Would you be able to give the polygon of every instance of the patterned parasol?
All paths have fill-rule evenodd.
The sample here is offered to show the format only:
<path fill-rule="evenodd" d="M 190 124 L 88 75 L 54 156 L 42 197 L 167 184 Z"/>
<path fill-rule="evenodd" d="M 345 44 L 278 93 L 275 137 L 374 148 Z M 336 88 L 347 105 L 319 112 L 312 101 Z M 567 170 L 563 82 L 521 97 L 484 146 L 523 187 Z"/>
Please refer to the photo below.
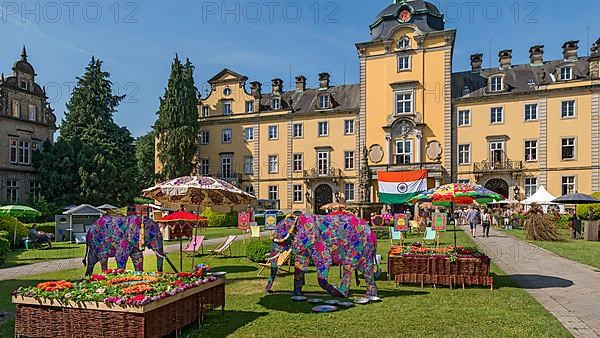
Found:
<path fill-rule="evenodd" d="M 256 200 L 254 196 L 248 194 L 231 184 L 222 180 L 210 177 L 191 176 L 187 176 L 165 181 L 143 191 L 144 196 L 158 201 L 164 206 L 178 209 L 181 206 L 187 206 L 195 208 L 201 211 L 208 207 L 217 212 L 229 212 L 232 208 L 236 211 L 243 210 L 255 204 Z"/>
<path fill-rule="evenodd" d="M 485 204 L 504 200 L 503 196 L 487 189 L 479 185 L 452 183 L 436 188 L 428 190 L 412 198 L 409 202 L 413 204 L 419 202 L 430 202 L 437 204 L 447 205 L 453 203 L 466 205 L 473 204 Z"/>
<path fill-rule="evenodd" d="M 340 210 L 346 208 L 346 205 L 337 202 L 333 202 L 324 205 L 320 207 L 320 210 Z"/>

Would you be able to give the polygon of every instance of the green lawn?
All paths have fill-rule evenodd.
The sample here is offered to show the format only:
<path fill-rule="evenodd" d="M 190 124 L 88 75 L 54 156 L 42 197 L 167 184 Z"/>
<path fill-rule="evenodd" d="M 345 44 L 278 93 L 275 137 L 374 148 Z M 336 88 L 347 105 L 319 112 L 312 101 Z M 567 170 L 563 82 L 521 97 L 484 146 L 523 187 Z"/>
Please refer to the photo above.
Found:
<path fill-rule="evenodd" d="M 580 240 L 575 240 L 569 239 L 568 230 L 561 230 L 561 234 L 563 235 L 563 240 L 559 242 L 529 241 L 528 242 L 554 253 L 562 257 L 600 269 L 600 242 L 596 241 L 596 242 Z M 514 236 L 525 241 L 525 230 L 521 229 L 514 229 L 512 230 L 502 230 L 508 234 Z"/>
<path fill-rule="evenodd" d="M 274 285 L 275 294 L 263 295 L 268 272 L 262 277 L 256 277 L 258 266 L 242 256 L 244 251 L 241 242 L 236 242 L 233 249 L 235 258 L 220 258 L 209 260 L 204 257 L 195 260 L 210 264 L 214 271 L 226 271 L 228 282 L 226 289 L 226 305 L 224 315 L 219 311 L 211 312 L 204 327 L 200 329 L 192 326 L 183 331 L 183 337 L 224 337 L 228 336 L 243 337 L 262 336 L 273 337 L 310 337 L 328 335 L 339 337 L 386 337 L 405 336 L 424 337 L 428 336 L 467 337 L 485 336 L 512 337 L 570 337 L 568 331 L 538 303 L 524 291 L 515 287 L 509 278 L 494 266 L 495 289 L 479 288 L 456 289 L 403 286 L 395 288 L 393 282 L 387 281 L 384 273 L 377 282 L 383 302 L 364 306 L 359 306 L 329 314 L 312 314 L 310 304 L 292 302 L 288 293 L 293 290 L 293 274 L 279 275 Z M 9 299 L 11 290 L 20 285 L 31 285 L 41 280 L 80 277 L 84 269 L 80 269 L 8 281 L 0 282 L 0 311 L 15 311 Z M 324 298 L 328 298 L 318 286 L 315 271 L 313 267 L 306 276 L 305 292 L 320 293 Z M 14 319 L 0 326 L 0 336 L 5 337 L 13 336 Z M 474 246 L 472 241 L 461 230 L 458 234 L 459 245 Z M 385 257 L 390 245 L 388 240 L 380 240 L 378 253 Z M 452 231 L 441 235 L 442 245 L 452 244 Z M 352 290 L 354 296 L 364 294 L 364 281 L 359 288 L 354 282 Z M 146 270 L 153 270 L 155 260 L 152 255 L 145 262 Z M 334 268 L 330 275 L 334 283 L 339 280 L 338 268 Z M 174 262 L 178 261 L 177 254 L 168 254 Z M 184 266 L 190 266 L 189 258 L 185 257 Z M 386 271 L 387 267 L 383 258 L 382 270 Z"/>

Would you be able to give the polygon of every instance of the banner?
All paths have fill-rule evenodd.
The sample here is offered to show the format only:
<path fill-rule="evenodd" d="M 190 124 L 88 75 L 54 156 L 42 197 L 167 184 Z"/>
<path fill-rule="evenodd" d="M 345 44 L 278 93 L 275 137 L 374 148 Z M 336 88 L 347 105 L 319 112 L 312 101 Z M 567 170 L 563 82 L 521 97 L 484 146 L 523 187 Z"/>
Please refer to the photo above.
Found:
<path fill-rule="evenodd" d="M 394 217 L 394 229 L 395 231 L 404 232 L 408 232 L 409 230 L 409 224 L 408 215 L 404 214 L 395 214 Z"/>
<path fill-rule="evenodd" d="M 238 212 L 238 229 L 242 230 L 243 231 L 250 229 L 250 224 L 252 216 L 252 213 L 247 211 L 242 211 Z"/>
<path fill-rule="evenodd" d="M 417 170 L 419 171 L 397 172 L 389 172 L 381 171 L 377 172 L 379 193 L 379 202 L 385 204 L 402 204 L 407 202 L 408 200 L 422 192 L 427 190 L 427 182 L 428 170 Z"/>
<path fill-rule="evenodd" d="M 277 222 L 277 213 L 265 213 L 264 219 L 265 223 L 265 230 L 276 230 Z"/>
<path fill-rule="evenodd" d="M 435 213 L 433 214 L 432 223 L 432 230 L 437 231 L 446 231 L 447 219 L 447 215 L 444 213 Z"/>

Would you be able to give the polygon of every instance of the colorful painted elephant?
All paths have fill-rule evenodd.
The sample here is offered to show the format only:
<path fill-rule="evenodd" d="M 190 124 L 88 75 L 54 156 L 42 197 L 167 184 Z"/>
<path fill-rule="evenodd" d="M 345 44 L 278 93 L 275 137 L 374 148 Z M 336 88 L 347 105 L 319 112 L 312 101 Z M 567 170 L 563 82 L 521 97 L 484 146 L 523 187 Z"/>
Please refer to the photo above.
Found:
<path fill-rule="evenodd" d="M 376 237 L 366 222 L 349 213 L 343 213 L 337 215 L 319 216 L 315 215 L 309 216 L 289 216 L 278 223 L 273 240 L 271 253 L 273 258 L 291 247 L 295 260 L 294 295 L 302 295 L 302 288 L 304 284 L 304 276 L 312 259 L 317 269 L 319 285 L 333 296 L 342 297 L 347 297 L 352 276 L 352 269 L 362 272 L 367 283 L 367 296 L 377 296 L 378 292 L 375 282 L 375 259 L 377 243 Z M 332 265 L 339 265 L 343 267 L 343 276 L 339 288 L 332 286 L 328 281 L 329 272 Z M 276 259 L 272 259 L 271 274 L 265 290 L 269 293 L 277 273 Z"/>
<path fill-rule="evenodd" d="M 82 263 L 87 266 L 86 275 L 91 275 L 96 262 L 100 262 L 102 270 L 107 270 L 108 257 L 115 257 L 119 269 L 124 269 L 130 256 L 136 271 L 143 271 L 143 253 L 145 248 L 151 249 L 157 253 L 157 271 L 162 272 L 164 252 L 162 235 L 157 224 L 149 218 L 137 216 L 119 217 L 103 216 L 94 223 L 88 230 L 86 238 L 86 253 Z M 140 235 L 142 232 L 144 236 L 144 241 L 140 243 Z"/>

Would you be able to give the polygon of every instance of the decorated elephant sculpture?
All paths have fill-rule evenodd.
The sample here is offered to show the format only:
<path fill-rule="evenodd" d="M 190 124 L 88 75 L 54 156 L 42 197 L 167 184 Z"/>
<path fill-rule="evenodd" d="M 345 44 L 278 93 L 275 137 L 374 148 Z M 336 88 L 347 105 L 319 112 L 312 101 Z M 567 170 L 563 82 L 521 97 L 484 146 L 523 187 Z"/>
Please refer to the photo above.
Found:
<path fill-rule="evenodd" d="M 82 263 L 87 266 L 86 275 L 91 275 L 96 263 L 100 262 L 102 270 L 107 270 L 108 257 L 115 257 L 119 269 L 124 269 L 130 256 L 136 271 L 143 271 L 143 255 L 145 247 L 152 250 L 157 254 L 157 271 L 162 272 L 164 252 L 162 235 L 157 224 L 149 218 L 137 216 L 119 217 L 103 216 L 94 223 L 88 230 L 86 238 L 86 253 Z"/>
<path fill-rule="evenodd" d="M 289 216 L 278 223 L 273 239 L 271 254 L 274 257 L 291 248 L 295 257 L 294 296 L 302 295 L 302 288 L 304 284 L 304 276 L 312 259 L 317 269 L 319 285 L 330 294 L 337 297 L 347 297 L 352 276 L 352 270 L 363 273 L 367 286 L 367 296 L 377 296 L 378 292 L 375 282 L 375 259 L 377 243 L 376 236 L 365 222 L 354 215 L 345 213 L 336 215 L 322 216 L 313 215 Z M 330 268 L 335 265 L 343 266 L 343 276 L 339 287 L 335 287 L 328 282 Z M 276 259 L 272 259 L 271 274 L 265 290 L 270 292 L 278 270 Z"/>

